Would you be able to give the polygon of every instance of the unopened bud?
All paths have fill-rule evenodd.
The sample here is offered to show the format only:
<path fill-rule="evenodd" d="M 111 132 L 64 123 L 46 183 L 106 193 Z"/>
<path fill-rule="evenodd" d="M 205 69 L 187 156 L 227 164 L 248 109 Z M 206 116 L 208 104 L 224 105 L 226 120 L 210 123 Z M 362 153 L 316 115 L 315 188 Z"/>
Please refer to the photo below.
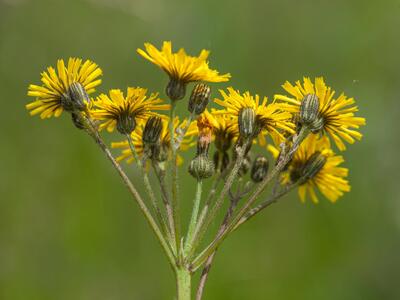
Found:
<path fill-rule="evenodd" d="M 136 127 L 136 121 L 133 115 L 131 115 L 127 113 L 123 113 L 119 115 L 117 121 L 117 130 L 122 134 L 129 134 L 134 131 L 134 130 Z"/>
<path fill-rule="evenodd" d="M 303 169 L 302 172 L 302 180 L 306 181 L 307 180 L 314 178 L 318 173 L 324 166 L 327 160 L 327 158 L 318 151 L 311 155 L 305 164 Z"/>
<path fill-rule="evenodd" d="M 214 163 L 205 155 L 197 155 L 190 163 L 189 168 L 189 172 L 192 176 L 198 180 L 205 179 L 211 177 L 214 173 L 214 168 L 215 170 Z"/>
<path fill-rule="evenodd" d="M 239 132 L 242 138 L 248 138 L 250 137 L 254 134 L 255 130 L 255 112 L 253 108 L 247 108 L 249 107 L 245 108 L 244 108 L 239 111 L 238 122 Z"/>
<path fill-rule="evenodd" d="M 188 109 L 190 113 L 194 113 L 198 115 L 204 112 L 209 102 L 211 93 L 211 88 L 207 85 L 202 83 L 198 83 L 194 88 L 190 97 L 188 104 Z"/>
<path fill-rule="evenodd" d="M 186 83 L 175 79 L 170 79 L 170 80 L 166 88 L 166 93 L 169 98 L 174 101 L 182 99 L 185 95 L 186 91 Z"/>
<path fill-rule="evenodd" d="M 153 116 L 148 119 L 143 130 L 142 140 L 145 145 L 152 145 L 156 144 L 159 140 L 163 127 L 162 120 L 161 118 L 157 116 Z"/>
<path fill-rule="evenodd" d="M 85 126 L 81 118 L 83 118 L 76 113 L 71 113 L 72 121 L 75 126 L 79 129 L 85 129 Z"/>
<path fill-rule="evenodd" d="M 251 166 L 251 160 L 249 156 L 246 156 L 243 160 L 238 172 L 238 175 L 241 177 L 245 175 L 246 175 L 249 170 Z"/>
<path fill-rule="evenodd" d="M 306 94 L 302 100 L 300 108 L 300 122 L 305 125 L 309 125 L 313 123 L 318 117 L 319 107 L 319 101 L 318 97 L 314 94 Z"/>
<path fill-rule="evenodd" d="M 269 163 L 267 159 L 267 158 L 260 156 L 254 160 L 251 171 L 251 179 L 256 183 L 263 181 L 266 177 L 268 173 Z"/>

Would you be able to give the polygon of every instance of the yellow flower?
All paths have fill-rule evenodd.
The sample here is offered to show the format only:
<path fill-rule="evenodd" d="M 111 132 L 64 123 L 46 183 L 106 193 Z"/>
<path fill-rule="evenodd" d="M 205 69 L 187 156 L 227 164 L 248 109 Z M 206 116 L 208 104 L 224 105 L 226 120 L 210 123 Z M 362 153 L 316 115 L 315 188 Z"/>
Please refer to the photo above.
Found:
<path fill-rule="evenodd" d="M 209 55 L 209 51 L 203 49 L 198 57 L 188 56 L 182 47 L 177 53 L 172 53 L 172 46 L 170 41 L 165 41 L 160 52 L 154 45 L 147 43 L 144 44 L 146 51 L 137 48 L 137 52 L 142 56 L 151 62 L 157 65 L 167 73 L 172 78 L 187 83 L 196 81 L 219 82 L 224 82 L 229 80 L 230 74 L 219 75 L 218 71 L 209 68 L 207 59 Z"/>
<path fill-rule="evenodd" d="M 239 134 L 237 124 L 232 116 L 219 113 L 217 110 L 213 109 L 212 108 L 211 113 L 206 109 L 200 117 L 205 118 L 207 122 L 211 124 L 212 128 L 212 134 L 215 145 L 217 150 L 221 152 L 225 152 L 228 151 L 232 144 L 237 138 Z"/>
<path fill-rule="evenodd" d="M 322 131 L 328 133 L 334 141 L 340 151 L 345 150 L 346 147 L 342 139 L 351 144 L 355 142 L 355 139 L 361 140 L 362 134 L 355 130 L 366 123 L 364 118 L 356 117 L 354 113 L 358 111 L 358 107 L 354 105 L 355 101 L 353 98 L 348 98 L 342 93 L 339 97 L 334 98 L 335 92 L 325 84 L 323 77 L 316 78 L 314 85 L 309 78 L 305 77 L 302 83 L 298 80 L 295 85 L 287 82 L 281 86 L 290 94 L 290 96 L 282 95 L 275 95 L 275 100 L 281 100 L 286 102 L 287 109 L 292 112 L 298 113 L 303 99 L 307 94 L 313 94 L 317 96 L 319 101 L 319 108 L 318 113 L 319 117 L 322 122 Z"/>
<path fill-rule="evenodd" d="M 74 83 L 79 83 L 88 95 L 94 92 L 96 87 L 101 84 L 101 79 L 97 78 L 102 75 L 102 71 L 96 64 L 89 60 L 82 63 L 82 59 L 74 58 L 69 58 L 67 67 L 65 65 L 64 60 L 61 59 L 57 61 L 57 71 L 52 67 L 48 67 L 46 71 L 42 72 L 42 76 L 41 80 L 43 84 L 41 86 L 30 84 L 28 90 L 28 96 L 36 97 L 36 100 L 26 105 L 26 107 L 30 112 L 31 115 L 40 114 L 41 118 L 59 117 L 63 110 L 72 110 L 69 103 L 65 100 L 70 96 L 70 86 Z"/>
<path fill-rule="evenodd" d="M 295 154 L 282 178 L 282 183 L 289 184 L 301 179 L 298 194 L 303 203 L 308 195 L 314 203 L 318 203 L 318 198 L 315 191 L 316 187 L 329 201 L 334 202 L 346 192 L 350 192 L 350 186 L 348 182 L 345 178 L 348 174 L 348 169 L 338 166 L 345 161 L 342 156 L 335 155 L 331 149 L 329 139 L 326 137 L 319 138 L 318 135 L 310 135 L 304 140 Z M 310 159 L 319 156 L 324 164 L 313 170 L 312 176 L 302 178 L 308 168 L 310 168 Z M 269 144 L 268 148 L 276 158 L 280 151 Z"/>
<path fill-rule="evenodd" d="M 159 98 L 157 94 L 146 95 L 147 89 L 136 87 L 128 87 L 126 98 L 120 89 L 113 89 L 109 91 L 109 96 L 101 94 L 94 103 L 94 108 L 92 111 L 92 116 L 94 119 L 103 120 L 104 122 L 100 125 L 100 129 L 106 128 L 110 133 L 116 128 L 122 133 L 129 133 L 133 131 L 137 123 L 145 120 L 150 116 L 155 114 L 152 110 L 168 110 L 171 106 L 167 104 L 160 104 L 164 101 Z"/>
<path fill-rule="evenodd" d="M 259 136 L 260 144 L 265 146 L 265 135 L 269 134 L 276 144 L 284 138 L 282 132 L 283 131 L 294 133 L 294 125 L 291 120 L 292 118 L 292 114 L 282 109 L 283 105 L 276 103 L 269 104 L 266 96 L 261 103 L 258 95 L 253 96 L 247 91 L 242 94 L 231 87 L 228 88 L 228 93 L 222 90 L 220 92 L 223 98 L 222 100 L 216 98 L 214 101 L 226 109 L 215 113 L 233 116 L 235 129 L 239 131 L 239 117 L 244 109 L 252 109 L 254 112 L 255 126 L 253 138 Z"/>
<path fill-rule="evenodd" d="M 167 156 L 170 149 L 171 142 L 169 128 L 169 117 L 162 118 L 163 127 L 160 136 L 160 148 Z M 131 134 L 132 140 L 136 150 L 139 156 L 143 155 L 145 147 L 142 140 L 143 132 L 145 126 L 145 122 L 141 122 Z M 195 121 L 191 122 L 185 135 L 181 143 L 180 149 L 184 151 L 196 144 L 194 140 L 193 142 L 193 137 L 197 135 L 198 131 L 197 126 Z M 134 159 L 132 154 L 127 140 L 119 142 L 113 142 L 111 146 L 113 148 L 118 148 L 122 149 L 121 156 L 117 157 L 117 161 L 125 160 L 130 164 Z M 174 122 L 174 127 L 175 133 L 181 129 L 185 128 L 187 124 L 187 118 L 180 122 L 178 117 L 175 117 Z M 182 163 L 183 159 L 179 155 L 177 160 L 178 164 Z"/>
<path fill-rule="evenodd" d="M 154 45 L 147 43 L 144 44 L 146 51 L 139 49 L 136 50 L 140 55 L 165 71 L 171 78 L 166 90 L 168 96 L 173 100 L 181 99 L 184 97 L 187 83 L 196 81 L 217 82 L 227 82 L 231 76 L 229 74 L 220 75 L 218 71 L 210 69 L 208 63 L 207 59 L 209 55 L 209 51 L 203 49 L 200 53 L 198 57 L 187 55 L 184 49 L 182 48 L 176 53 L 172 53 L 172 46 L 170 41 L 165 41 L 160 52 Z"/>

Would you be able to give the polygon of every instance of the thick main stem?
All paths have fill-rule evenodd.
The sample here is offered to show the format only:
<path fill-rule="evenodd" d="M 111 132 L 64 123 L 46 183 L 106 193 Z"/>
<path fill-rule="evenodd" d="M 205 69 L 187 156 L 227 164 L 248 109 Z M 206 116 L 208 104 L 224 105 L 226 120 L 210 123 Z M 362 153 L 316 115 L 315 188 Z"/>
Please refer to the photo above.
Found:
<path fill-rule="evenodd" d="M 183 269 L 177 269 L 176 271 L 176 275 L 177 295 L 177 300 L 190 300 L 191 298 L 191 274 L 189 270 L 181 268 Z"/>

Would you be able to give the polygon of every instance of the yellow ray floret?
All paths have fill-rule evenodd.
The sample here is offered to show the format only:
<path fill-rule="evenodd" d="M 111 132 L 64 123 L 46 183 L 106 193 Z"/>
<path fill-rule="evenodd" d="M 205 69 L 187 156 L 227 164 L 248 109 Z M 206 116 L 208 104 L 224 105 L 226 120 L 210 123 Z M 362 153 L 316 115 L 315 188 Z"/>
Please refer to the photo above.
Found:
<path fill-rule="evenodd" d="M 264 97 L 261 103 L 259 95 L 252 96 L 248 91 L 242 94 L 231 87 L 229 87 L 227 92 L 220 90 L 223 99 L 215 99 L 214 101 L 225 109 L 216 113 L 232 116 L 235 121 L 235 126 L 238 130 L 238 117 L 243 108 L 252 108 L 255 113 L 257 125 L 260 130 L 259 138 L 262 145 L 264 144 L 264 136 L 268 134 L 271 135 L 272 139 L 277 143 L 284 138 L 282 133 L 285 132 L 294 133 L 294 125 L 292 121 L 292 114 L 289 112 L 284 110 L 282 105 L 277 103 L 268 103 L 268 99 Z"/>
<path fill-rule="evenodd" d="M 192 121 L 189 125 L 188 129 L 181 143 L 180 150 L 184 151 L 193 146 L 197 144 L 192 138 L 198 134 L 197 124 L 196 121 Z M 142 156 L 144 151 L 144 145 L 142 140 L 143 132 L 145 126 L 145 122 L 141 122 L 136 128 L 131 135 L 133 143 L 137 152 L 139 156 Z M 119 161 L 125 160 L 130 164 L 134 159 L 127 140 L 119 142 L 113 142 L 111 146 L 114 148 L 118 148 L 122 149 L 121 155 L 116 159 Z M 160 146 L 164 150 L 169 151 L 171 143 L 169 128 L 169 117 L 162 118 L 163 127 L 160 136 Z M 188 123 L 187 119 L 184 119 L 181 123 L 178 117 L 175 117 L 174 122 L 174 128 L 176 135 L 178 130 L 186 127 Z M 179 155 L 176 163 L 181 164 L 183 160 Z"/>
<path fill-rule="evenodd" d="M 106 128 L 110 133 L 114 130 L 117 124 L 118 119 L 122 116 L 130 116 L 134 118 L 137 123 L 145 120 L 150 116 L 155 114 L 154 110 L 166 110 L 170 109 L 170 105 L 166 104 L 162 104 L 163 100 L 158 98 L 158 94 L 152 94 L 147 97 L 147 89 L 136 87 L 128 87 L 126 98 L 120 89 L 113 89 L 109 91 L 109 95 L 101 94 L 94 103 L 94 108 L 91 112 L 92 118 L 104 121 L 100 126 L 100 129 Z"/>
<path fill-rule="evenodd" d="M 60 116 L 64 109 L 61 102 L 61 98 L 68 93 L 68 89 L 73 82 L 80 83 L 88 95 L 94 92 L 96 87 L 101 84 L 101 79 L 98 78 L 102 75 L 102 71 L 96 64 L 89 60 L 82 63 L 82 59 L 74 58 L 69 58 L 67 66 L 65 66 L 64 60 L 61 59 L 57 61 L 57 70 L 52 67 L 48 67 L 46 71 L 42 72 L 41 75 L 42 86 L 30 84 L 28 90 L 28 96 L 36 97 L 36 100 L 26 105 L 26 107 L 30 112 L 31 115 L 40 114 L 41 119 Z"/>
<path fill-rule="evenodd" d="M 287 110 L 298 113 L 303 97 L 308 94 L 313 94 L 317 96 L 319 100 L 319 116 L 323 121 L 323 132 L 327 133 L 334 141 L 339 150 L 346 150 L 343 140 L 351 144 L 355 142 L 355 139 L 361 140 L 362 134 L 356 130 L 362 125 L 365 125 L 365 118 L 358 117 L 354 116 L 358 109 L 353 98 L 347 98 L 343 93 L 337 98 L 334 97 L 335 91 L 326 85 L 322 77 L 315 78 L 314 84 L 309 77 L 303 77 L 303 83 L 296 81 L 295 86 L 286 81 L 282 86 L 289 95 L 275 95 L 274 99 L 284 101 L 287 105 Z"/>
<path fill-rule="evenodd" d="M 308 195 L 314 203 L 318 203 L 319 200 L 316 194 L 315 189 L 317 188 L 326 198 L 332 202 L 336 202 L 338 198 L 342 196 L 345 192 L 349 192 L 351 188 L 347 179 L 345 179 L 348 174 L 348 168 L 339 167 L 344 161 L 343 157 L 334 154 L 330 147 L 330 143 L 327 137 L 318 138 L 318 135 L 309 135 L 303 142 L 295 153 L 286 171 L 282 177 L 282 182 L 287 184 L 298 179 L 297 177 L 306 164 L 309 158 L 317 152 L 326 157 L 326 161 L 322 168 L 311 178 L 307 180 L 299 186 L 298 191 L 299 196 L 302 202 L 304 202 Z M 275 147 L 268 145 L 269 149 L 276 158 L 279 152 Z"/>
<path fill-rule="evenodd" d="M 198 57 L 187 55 L 184 49 L 182 48 L 176 53 L 172 53 L 172 46 L 170 41 L 165 41 L 160 51 L 153 45 L 149 43 L 144 44 L 146 51 L 139 49 L 136 50 L 140 55 L 165 71 L 171 79 L 174 79 L 185 83 L 197 81 L 218 82 L 224 82 L 229 80 L 231 74 L 220 75 L 218 71 L 209 68 L 207 59 L 209 55 L 209 51 L 203 49 L 200 53 Z"/>

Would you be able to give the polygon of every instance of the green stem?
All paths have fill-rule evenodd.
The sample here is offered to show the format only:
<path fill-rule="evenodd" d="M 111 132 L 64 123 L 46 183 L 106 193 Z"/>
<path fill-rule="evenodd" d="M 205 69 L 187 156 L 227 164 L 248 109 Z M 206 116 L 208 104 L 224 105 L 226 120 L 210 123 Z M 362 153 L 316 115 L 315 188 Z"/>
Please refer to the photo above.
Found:
<path fill-rule="evenodd" d="M 162 230 L 166 235 L 172 247 L 171 233 L 170 234 L 165 218 L 161 212 L 158 201 L 151 186 L 149 178 L 141 159 L 137 153 L 130 134 L 126 134 L 127 139 L 132 153 L 140 170 L 146 190 L 150 198 L 150 200 L 158 222 Z"/>
<path fill-rule="evenodd" d="M 179 150 L 181 144 L 183 139 L 186 134 L 187 130 L 189 129 L 190 125 L 195 117 L 196 115 L 194 112 L 190 114 L 186 124 L 184 128 L 180 130 L 176 138 L 176 140 L 174 144 L 176 151 Z"/>
<path fill-rule="evenodd" d="M 201 227 L 200 227 L 198 236 L 196 236 L 197 243 L 199 243 L 205 234 L 209 225 L 210 225 L 212 221 L 221 207 L 224 201 L 225 197 L 232 185 L 235 179 L 243 161 L 244 157 L 244 153 L 246 148 L 247 142 L 237 148 L 237 158 L 233 167 L 218 198 L 217 199 L 211 211 L 209 216 L 205 218 L 205 220 Z"/>
<path fill-rule="evenodd" d="M 176 249 L 175 240 L 175 232 L 173 215 L 171 203 L 165 181 L 165 171 L 160 169 L 160 167 L 158 167 L 157 163 L 153 161 L 152 164 L 154 170 L 160 186 L 162 198 L 163 200 L 166 212 L 170 231 L 172 240 L 173 241 L 172 245 L 175 253 L 177 253 Z"/>
<path fill-rule="evenodd" d="M 177 295 L 177 300 L 190 300 L 191 298 L 191 272 L 185 269 L 177 269 L 176 272 Z"/>
<path fill-rule="evenodd" d="M 187 234 L 186 239 L 184 250 L 184 253 L 187 254 L 190 250 L 193 244 L 193 237 L 197 222 L 197 221 L 199 210 L 201 200 L 202 190 L 202 181 L 201 179 L 197 181 L 197 187 L 196 194 L 193 206 L 191 218 Z"/>
<path fill-rule="evenodd" d="M 275 167 L 261 183 L 259 184 L 254 192 L 246 203 L 225 229 L 222 234 L 218 235 L 197 257 L 193 260 L 191 269 L 194 271 L 202 265 L 209 255 L 210 255 L 215 251 L 245 214 L 246 214 L 258 197 L 264 190 L 270 181 L 277 176 L 290 161 L 297 150 L 302 141 L 306 138 L 309 133 L 308 128 L 303 126 L 300 131 L 295 137 L 291 148 L 288 152 L 278 163 Z"/>
<path fill-rule="evenodd" d="M 175 259 L 168 245 L 157 224 L 143 200 L 131 181 L 118 163 L 113 156 L 108 148 L 103 141 L 96 128 L 90 119 L 80 116 L 81 121 L 85 126 L 89 134 L 105 154 L 121 177 L 124 183 L 133 197 L 136 201 L 139 207 L 156 236 L 162 247 L 170 263 L 173 269 L 175 265 Z"/>
<path fill-rule="evenodd" d="M 172 165 L 171 169 L 172 185 L 172 208 L 174 224 L 175 232 L 175 239 L 176 247 L 179 253 L 180 245 L 180 211 L 178 195 L 178 178 L 177 161 L 177 157 L 175 145 L 175 134 L 174 123 L 176 107 L 176 101 L 171 100 L 170 121 L 169 125 L 170 133 L 170 142 L 172 154 Z"/>

